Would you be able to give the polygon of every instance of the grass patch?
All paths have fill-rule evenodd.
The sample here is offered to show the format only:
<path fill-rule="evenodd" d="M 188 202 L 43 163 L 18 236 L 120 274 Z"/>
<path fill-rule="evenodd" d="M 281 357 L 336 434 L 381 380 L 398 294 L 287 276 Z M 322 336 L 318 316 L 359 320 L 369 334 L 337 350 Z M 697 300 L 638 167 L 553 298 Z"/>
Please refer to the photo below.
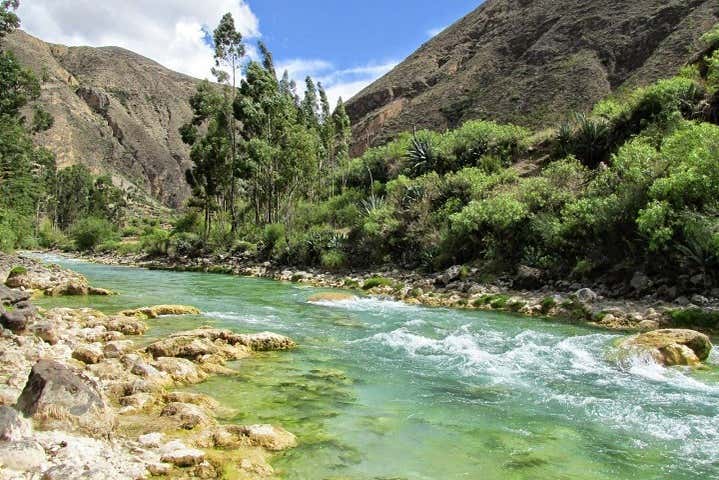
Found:
<path fill-rule="evenodd" d="M 393 288 L 395 287 L 395 283 L 390 279 L 383 277 L 373 277 L 366 280 L 363 284 L 362 289 L 369 290 L 373 288 L 385 286 L 389 286 Z"/>
<path fill-rule="evenodd" d="M 360 287 L 360 283 L 354 279 L 346 278 L 343 283 L 344 287 L 355 289 Z"/>
<path fill-rule="evenodd" d="M 510 297 L 508 295 L 500 294 L 485 294 L 473 301 L 473 305 L 476 307 L 480 307 L 488 305 L 494 309 L 502 309 L 506 307 L 508 303 Z"/>
<path fill-rule="evenodd" d="M 27 272 L 27 268 L 26 268 L 22 266 L 14 266 L 9 273 L 8 278 L 16 277 L 18 276 L 25 275 Z"/>

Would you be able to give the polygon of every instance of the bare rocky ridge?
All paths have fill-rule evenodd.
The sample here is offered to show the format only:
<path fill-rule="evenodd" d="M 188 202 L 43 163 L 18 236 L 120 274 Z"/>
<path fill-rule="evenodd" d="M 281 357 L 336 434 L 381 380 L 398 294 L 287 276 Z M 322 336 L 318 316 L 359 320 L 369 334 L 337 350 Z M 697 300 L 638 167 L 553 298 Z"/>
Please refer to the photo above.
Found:
<path fill-rule="evenodd" d="M 353 153 L 358 154 L 369 146 L 380 144 L 399 132 L 417 127 L 441 130 L 471 119 L 486 119 L 537 127 L 552 126 L 572 112 L 585 110 L 616 89 L 645 84 L 675 74 L 698 50 L 700 36 L 719 20 L 719 3 L 713 0 L 489 0 L 484 4 L 428 42 L 388 74 L 363 90 L 348 102 L 347 109 L 352 121 L 354 138 Z"/>
<path fill-rule="evenodd" d="M 117 47 L 69 47 L 46 43 L 21 31 L 17 31 L 4 39 L 4 48 L 15 53 L 19 60 L 44 80 L 40 104 L 54 116 L 54 127 L 36 137 L 38 142 L 55 153 L 60 167 L 81 163 L 87 165 L 96 173 L 111 173 L 116 183 L 141 196 L 148 194 L 166 206 L 179 207 L 189 195 L 184 172 L 191 166 L 188 149 L 182 142 L 178 129 L 192 117 L 188 101 L 195 89 L 198 80 L 169 70 L 142 56 Z"/>

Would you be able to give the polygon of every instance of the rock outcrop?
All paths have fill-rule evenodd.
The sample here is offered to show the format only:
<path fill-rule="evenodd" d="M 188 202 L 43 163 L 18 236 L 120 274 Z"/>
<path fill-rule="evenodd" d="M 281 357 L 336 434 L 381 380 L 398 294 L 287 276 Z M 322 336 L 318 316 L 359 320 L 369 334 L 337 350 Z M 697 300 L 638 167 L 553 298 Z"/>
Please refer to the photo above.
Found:
<path fill-rule="evenodd" d="M 554 126 L 573 112 L 586 110 L 599 100 L 617 89 L 650 83 L 658 79 L 673 75 L 697 53 L 699 37 L 719 20 L 719 4 L 713 0 L 637 0 L 633 1 L 537 0 L 489 0 L 429 41 L 389 73 L 360 92 L 347 103 L 347 110 L 353 125 L 353 153 L 358 154 L 369 146 L 380 144 L 400 132 L 420 128 L 442 130 L 472 119 L 484 119 L 515 123 L 533 127 Z"/>
<path fill-rule="evenodd" d="M 712 345 L 708 336 L 692 330 L 674 329 L 665 329 L 647 332 L 629 338 L 621 343 L 620 348 L 629 353 L 649 354 L 656 362 L 666 366 L 683 365 L 697 365 L 706 360 L 711 352 Z"/>

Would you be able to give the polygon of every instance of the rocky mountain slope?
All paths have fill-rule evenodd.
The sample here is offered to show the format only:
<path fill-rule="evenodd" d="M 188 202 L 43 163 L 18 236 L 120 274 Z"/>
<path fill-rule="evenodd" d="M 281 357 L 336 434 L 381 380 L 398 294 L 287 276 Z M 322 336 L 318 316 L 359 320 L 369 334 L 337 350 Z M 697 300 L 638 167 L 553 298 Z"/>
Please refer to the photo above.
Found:
<path fill-rule="evenodd" d="M 363 90 L 348 103 L 347 108 L 353 124 L 355 155 L 369 146 L 383 142 L 398 132 L 418 128 L 445 129 L 470 119 L 489 119 L 537 127 L 555 124 L 573 111 L 581 111 L 616 89 L 644 84 L 675 74 L 697 50 L 699 37 L 719 20 L 719 2 L 711 0 L 488 0 L 484 4 L 428 42 L 388 74 Z"/>
<path fill-rule="evenodd" d="M 38 142 L 56 153 L 58 165 L 62 167 L 79 163 L 85 164 L 97 173 L 110 172 L 119 184 L 142 195 L 149 193 L 153 198 L 170 207 L 180 206 L 190 193 L 183 173 L 190 165 L 188 149 L 182 142 L 177 129 L 192 117 L 188 102 L 198 80 L 169 70 L 150 60 L 132 52 L 117 47 L 71 47 L 49 44 L 18 30 L 4 40 L 4 48 L 13 51 L 23 64 L 31 68 L 44 80 L 41 103 L 54 117 L 54 127 L 38 136 Z"/>

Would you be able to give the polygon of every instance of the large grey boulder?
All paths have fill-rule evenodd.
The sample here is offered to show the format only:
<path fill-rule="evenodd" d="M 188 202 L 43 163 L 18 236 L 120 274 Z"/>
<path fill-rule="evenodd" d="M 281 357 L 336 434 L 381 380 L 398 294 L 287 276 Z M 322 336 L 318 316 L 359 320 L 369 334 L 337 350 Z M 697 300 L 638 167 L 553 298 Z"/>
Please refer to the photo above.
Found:
<path fill-rule="evenodd" d="M 115 418 L 105 401 L 97 386 L 91 379 L 63 364 L 52 360 L 40 360 L 33 366 L 26 385 L 17 401 L 16 409 L 28 417 L 32 417 L 51 428 L 80 429 L 92 434 L 106 435 L 115 427 Z"/>

